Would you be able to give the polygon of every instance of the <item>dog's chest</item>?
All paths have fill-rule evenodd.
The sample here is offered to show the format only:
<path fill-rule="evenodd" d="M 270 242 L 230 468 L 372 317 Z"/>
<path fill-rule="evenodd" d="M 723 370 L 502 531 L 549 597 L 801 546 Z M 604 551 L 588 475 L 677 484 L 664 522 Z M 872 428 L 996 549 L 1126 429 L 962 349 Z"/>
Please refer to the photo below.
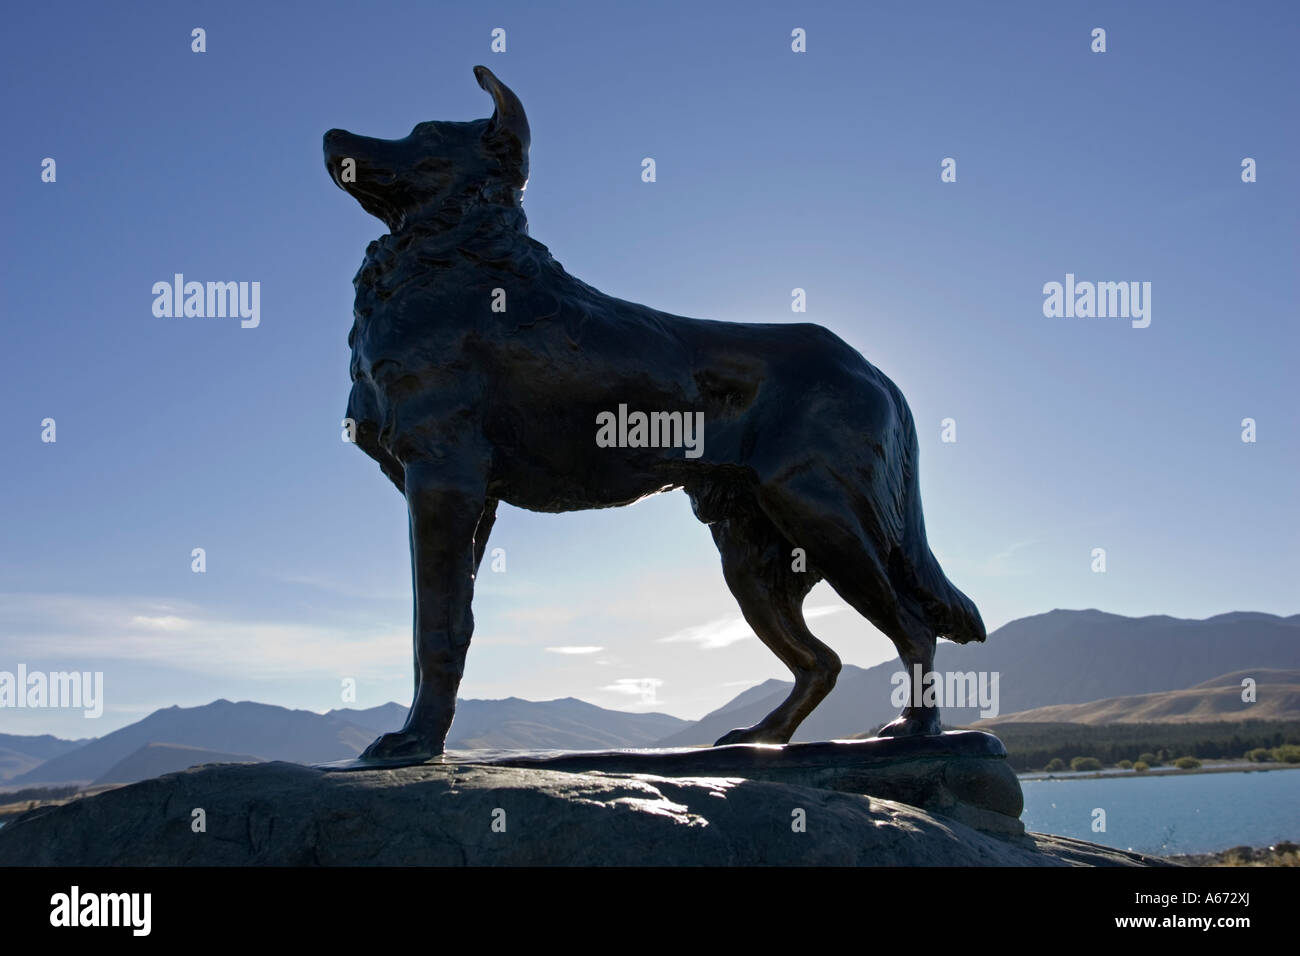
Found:
<path fill-rule="evenodd" d="M 403 254 L 401 248 L 394 248 L 393 237 L 387 236 L 368 245 L 363 262 L 353 281 L 355 291 L 354 312 L 358 322 L 363 323 L 375 316 L 391 310 L 385 308 L 395 297 L 405 283 L 412 278 L 409 267 L 403 269 Z"/>
<path fill-rule="evenodd" d="M 406 248 L 405 244 L 390 235 L 368 245 L 365 258 L 354 280 L 354 324 L 348 339 L 356 359 L 367 364 L 389 359 L 409 366 L 417 359 L 440 355 L 446 360 L 452 332 L 439 318 L 453 307 L 456 294 L 443 277 L 446 266 L 435 254 Z"/>

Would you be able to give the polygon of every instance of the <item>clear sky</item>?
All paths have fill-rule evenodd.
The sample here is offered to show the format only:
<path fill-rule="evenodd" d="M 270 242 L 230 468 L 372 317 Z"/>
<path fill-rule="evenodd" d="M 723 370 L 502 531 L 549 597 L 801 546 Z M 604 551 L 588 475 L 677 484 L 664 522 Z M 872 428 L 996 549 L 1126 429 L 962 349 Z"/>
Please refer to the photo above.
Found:
<path fill-rule="evenodd" d="M 931 544 L 951 579 L 977 602 L 989 627 L 1058 607 L 1197 617 L 1239 609 L 1295 614 L 1298 553 L 1297 271 L 1299 6 L 1293 3 L 654 3 L 321 3 L 117 4 L 48 2 L 11 8 L 2 34 L 4 343 L 0 544 L 0 669 L 104 671 L 105 716 L 93 722 L 68 711 L 0 711 L 0 732 L 97 736 L 162 706 L 244 698 L 318 710 L 339 706 L 342 679 L 358 681 L 357 707 L 410 698 L 410 605 L 405 504 L 374 464 L 339 436 L 347 396 L 352 280 L 367 243 L 386 230 L 328 180 L 319 141 L 329 127 L 394 138 L 424 119 L 474 120 L 492 112 L 470 69 L 483 62 L 520 95 L 532 123 L 529 229 L 575 275 L 605 292 L 681 314 L 726 320 L 823 323 L 900 385 L 919 425 L 921 486 Z M 548 516 L 503 507 L 491 543 L 506 550 L 506 572 L 482 575 L 463 697 L 578 697 L 602 705 L 696 717 L 783 668 L 740 623 L 709 536 L 679 491 L 625 509 Z M 178 273 L 199 281 L 260 281 L 260 321 L 154 317 L 152 286 Z M 1150 327 L 1115 318 L 1045 318 L 1043 285 L 1080 280 L 1151 282 Z M 822 585 L 809 597 L 813 627 L 849 664 L 874 665 L 894 649 Z M 791 313 L 793 288 L 806 289 L 808 313 Z M 206 29 L 206 53 L 191 52 L 192 28 Z M 641 181 L 642 158 L 656 159 L 657 182 Z M 790 50 L 795 27 L 807 30 L 807 53 Z M 195 547 L 206 549 L 207 573 L 190 571 Z M 1093 28 L 1106 29 L 1106 53 L 1091 52 Z M 1242 183 L 1244 157 L 1256 160 L 1258 182 Z M 56 182 L 41 182 L 43 158 L 56 159 Z M 41 442 L 44 418 L 56 419 L 57 442 Z M 1106 549 L 1107 572 L 1093 573 L 1093 548 Z M 506 53 L 489 49 L 496 27 L 506 29 Z M 941 183 L 941 160 L 951 157 L 958 180 Z M 941 441 L 942 419 L 956 420 L 956 442 Z M 1240 440 L 1246 417 L 1256 419 L 1257 442 Z"/>

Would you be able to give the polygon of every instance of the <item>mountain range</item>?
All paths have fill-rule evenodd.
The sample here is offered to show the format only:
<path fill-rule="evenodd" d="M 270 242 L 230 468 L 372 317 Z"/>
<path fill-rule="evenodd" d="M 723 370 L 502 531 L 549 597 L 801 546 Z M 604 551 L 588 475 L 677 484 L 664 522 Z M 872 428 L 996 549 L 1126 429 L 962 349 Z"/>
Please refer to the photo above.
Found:
<path fill-rule="evenodd" d="M 988 723 L 1012 720 L 1102 722 L 1162 720 L 1222 720 L 1250 705 L 1252 718 L 1292 719 L 1300 705 L 1300 618 L 1239 611 L 1199 621 L 1160 616 L 1129 618 L 1093 610 L 1057 610 L 1008 623 L 990 634 L 986 645 L 940 644 L 935 669 L 998 675 L 998 716 Z M 225 699 L 195 708 L 168 707 L 103 737 L 80 741 L 0 735 L 0 783 L 9 788 L 55 784 L 129 782 L 203 763 L 272 760 L 315 763 L 353 758 L 379 733 L 401 727 L 407 707 L 395 702 L 368 709 L 336 709 L 324 714 Z M 754 723 L 783 701 L 792 683 L 773 679 L 749 688 L 696 722 L 661 714 L 613 711 L 572 698 L 538 702 L 521 700 L 459 700 L 448 749 L 606 749 L 708 745 L 732 728 Z M 804 721 L 794 740 L 838 739 L 861 735 L 897 715 L 890 699 L 898 661 L 867 668 L 845 666 L 831 695 Z M 979 709 L 947 707 L 942 714 L 949 727 L 979 721 Z M 1259 704 L 1240 705 L 1240 684 L 1245 676 L 1258 681 Z"/>
<path fill-rule="evenodd" d="M 8 738 L 10 750 L 26 757 L 17 763 L 19 772 L 0 779 L 7 788 L 74 783 L 130 782 L 202 763 L 271 760 L 318 763 L 354 758 L 381 732 L 401 728 L 408 708 L 395 702 L 368 709 L 338 709 L 322 714 L 251 702 L 221 700 L 199 707 L 162 709 L 135 723 L 91 741 L 49 743 L 57 738 Z M 449 749 L 611 749 L 649 746 L 688 723 L 664 714 L 615 712 L 572 698 L 540 702 L 511 698 L 497 701 L 459 700 L 454 728 L 446 741 Z M 43 752 L 51 755 L 41 762 L 35 755 Z"/>
<path fill-rule="evenodd" d="M 1107 698 L 1185 689 L 1220 676 L 1253 668 L 1300 668 L 1300 614 L 1287 617 L 1251 612 L 1235 612 L 1197 621 L 1160 616 L 1131 618 L 1095 610 L 1057 610 L 1010 622 L 990 634 L 985 644 L 958 645 L 942 641 L 936 655 L 936 671 L 998 674 L 999 715 L 1059 704 L 1085 703 Z M 845 665 L 832 692 L 802 724 L 792 739 L 801 741 L 848 738 L 874 729 L 897 716 L 898 709 L 891 704 L 892 676 L 903 669 L 897 659 L 868 669 Z M 691 725 L 659 742 L 661 747 L 710 744 L 733 728 L 752 725 L 783 701 L 793 683 L 771 680 L 748 690 Z M 978 708 L 943 708 L 944 723 L 953 726 L 970 724 L 982 717 Z"/>
<path fill-rule="evenodd" d="M 0 734 L 0 782 L 20 776 L 51 759 L 87 744 L 88 740 L 66 740 L 49 735 L 27 736 Z"/>
<path fill-rule="evenodd" d="M 448 749 L 582 749 L 592 750 L 655 746 L 657 741 L 687 725 L 687 721 L 661 713 L 631 713 L 606 709 L 572 697 L 542 702 L 529 701 L 513 697 L 500 700 L 458 699 L 455 719 L 447 740 Z M 338 709 L 329 714 L 377 734 L 399 728 L 405 720 L 407 707 L 396 702 L 365 710 Z"/>
<path fill-rule="evenodd" d="M 976 722 L 973 726 L 995 732 L 998 726 L 1013 723 L 1069 723 L 1094 725 L 1124 723 L 1195 723 L 1255 720 L 1300 720 L 1300 670 L 1258 668 L 1225 675 L 1187 689 L 1109 698 L 1080 704 L 1063 704 L 1027 710 Z M 1246 678 L 1255 681 L 1253 701 L 1243 701 L 1243 682 Z"/>

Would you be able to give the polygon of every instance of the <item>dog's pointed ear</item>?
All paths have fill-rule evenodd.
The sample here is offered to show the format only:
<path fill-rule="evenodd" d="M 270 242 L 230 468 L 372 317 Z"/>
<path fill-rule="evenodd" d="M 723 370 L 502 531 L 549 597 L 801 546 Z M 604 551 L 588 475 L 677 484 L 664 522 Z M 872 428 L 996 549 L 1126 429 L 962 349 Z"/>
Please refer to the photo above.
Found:
<path fill-rule="evenodd" d="M 480 65 L 474 67 L 474 74 L 479 86 L 492 96 L 495 106 L 494 113 L 484 133 L 484 139 L 505 147 L 509 156 L 519 168 L 523 180 L 527 179 L 527 156 L 530 144 L 530 130 L 524 109 L 518 97 L 487 68 Z"/>

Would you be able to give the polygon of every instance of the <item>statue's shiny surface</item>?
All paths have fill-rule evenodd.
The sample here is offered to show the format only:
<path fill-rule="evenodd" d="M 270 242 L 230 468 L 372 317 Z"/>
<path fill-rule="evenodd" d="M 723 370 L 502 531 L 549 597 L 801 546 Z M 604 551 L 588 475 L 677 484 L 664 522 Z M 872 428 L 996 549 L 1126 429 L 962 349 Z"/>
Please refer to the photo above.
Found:
<path fill-rule="evenodd" d="M 662 490 L 683 487 L 720 548 L 725 579 L 753 631 L 794 672 L 795 686 L 787 700 L 753 727 L 731 731 L 719 743 L 783 743 L 834 686 L 840 659 L 808 631 L 800 609 L 805 595 L 822 579 L 894 642 L 908 673 L 932 671 L 936 637 L 983 642 L 986 633 L 975 605 L 948 582 L 927 545 L 917 481 L 917 442 L 911 414 L 899 388 L 836 335 L 812 324 L 743 324 L 682 318 L 605 295 L 567 274 L 542 245 L 529 238 L 520 199 L 527 179 L 529 126 L 518 98 L 482 66 L 474 75 L 496 103 L 491 120 L 421 123 L 403 140 L 380 140 L 331 129 L 323 140 L 329 175 L 392 231 L 370 246 L 357 276 L 349 406 L 357 442 L 404 494 L 409 506 L 413 576 L 416 694 L 404 728 L 376 739 L 363 757 L 413 761 L 442 752 L 472 632 L 471 594 L 499 500 L 533 511 L 555 512 L 625 505 Z M 938 734 L 939 711 L 913 699 L 882 735 Z"/>

